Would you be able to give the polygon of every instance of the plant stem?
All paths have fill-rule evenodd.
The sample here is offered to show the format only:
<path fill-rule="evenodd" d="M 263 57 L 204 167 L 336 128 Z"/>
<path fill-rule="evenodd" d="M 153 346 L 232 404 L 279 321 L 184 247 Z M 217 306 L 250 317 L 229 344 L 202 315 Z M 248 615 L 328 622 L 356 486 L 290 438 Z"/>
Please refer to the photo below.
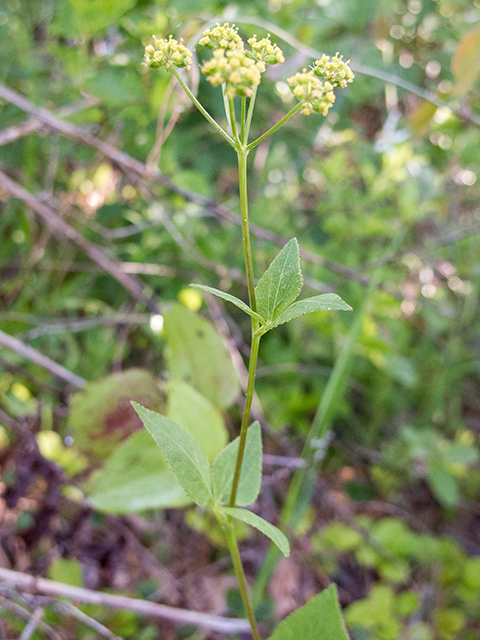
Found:
<path fill-rule="evenodd" d="M 257 92 L 258 84 L 253 89 L 253 94 L 249 101 L 249 105 L 245 130 L 245 139 L 244 144 L 248 143 L 248 138 L 250 133 L 250 129 L 253 115 L 254 108 Z"/>
<path fill-rule="evenodd" d="M 231 517 L 229 517 L 228 522 L 226 526 L 226 530 L 229 549 L 232 559 L 235 573 L 238 581 L 242 599 L 245 608 L 246 614 L 250 624 L 253 640 L 261 640 L 258 630 L 251 601 L 249 596 L 248 589 L 235 533 Z"/>
<path fill-rule="evenodd" d="M 252 310 L 256 312 L 255 288 L 248 219 L 247 167 L 247 159 L 248 153 L 239 144 L 237 148 L 239 172 L 239 187 L 243 246 L 249 299 L 249 303 Z M 244 454 L 254 390 L 254 384 L 260 337 L 254 333 L 258 330 L 259 324 L 256 319 L 252 317 L 252 339 L 248 379 L 245 403 L 241 426 L 239 447 L 229 505 L 234 508 L 236 499 Z"/>
<path fill-rule="evenodd" d="M 247 160 L 248 152 L 243 148 L 237 147 L 239 174 L 239 190 L 242 236 L 243 248 L 246 272 L 249 300 L 249 304 L 252 310 L 256 312 L 255 286 L 253 272 L 253 265 L 249 231 L 248 212 L 247 175 Z M 252 326 L 253 331 L 258 330 L 258 322 L 253 319 Z"/>
<path fill-rule="evenodd" d="M 261 136 L 247 146 L 245 150 L 249 151 L 255 147 L 272 134 L 290 119 L 294 115 L 302 108 L 303 104 L 302 102 L 298 102 L 279 122 L 277 122 L 274 126 Z"/>
<path fill-rule="evenodd" d="M 241 131 L 240 140 L 242 145 L 245 145 L 247 141 L 246 138 L 246 96 L 243 96 L 241 102 Z"/>
<path fill-rule="evenodd" d="M 233 98 L 228 98 L 228 103 L 230 119 L 230 123 L 232 131 L 233 138 L 237 146 L 237 150 L 240 145 L 240 141 L 238 136 L 236 120 L 234 104 Z"/>
<path fill-rule="evenodd" d="M 171 70 L 179 83 L 197 108 L 207 120 L 226 140 L 232 147 L 236 148 L 235 142 L 229 135 L 215 120 L 206 110 L 201 104 L 183 80 L 174 65 Z"/>
<path fill-rule="evenodd" d="M 229 506 L 234 508 L 236 500 L 245 448 L 251 408 L 253 398 L 256 367 L 258 358 L 259 345 L 260 341 L 260 336 L 253 335 L 252 339 L 246 396 L 245 405 L 242 420 L 240 435 L 240 439 L 232 488 L 230 497 Z M 255 321 L 252 317 L 252 323 Z"/>

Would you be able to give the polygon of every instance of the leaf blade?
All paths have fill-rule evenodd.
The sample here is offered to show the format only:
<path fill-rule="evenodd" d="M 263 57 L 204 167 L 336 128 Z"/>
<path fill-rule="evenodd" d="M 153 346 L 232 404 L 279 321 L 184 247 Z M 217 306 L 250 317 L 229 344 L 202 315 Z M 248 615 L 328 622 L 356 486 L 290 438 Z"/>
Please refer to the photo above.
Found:
<path fill-rule="evenodd" d="M 199 506 L 206 506 L 211 496 L 211 478 L 209 461 L 200 444 L 187 429 L 162 415 L 147 409 L 136 403 L 131 403 L 141 419 L 145 427 L 165 456 L 169 465 L 188 496 Z"/>
<path fill-rule="evenodd" d="M 272 321 L 286 309 L 298 296 L 301 290 L 303 282 L 300 266 L 299 248 L 297 239 L 293 238 L 286 244 L 272 262 L 257 284 L 256 293 L 257 310 L 268 322 Z"/>
<path fill-rule="evenodd" d="M 239 308 L 252 317 L 258 320 L 262 325 L 266 322 L 262 316 L 252 310 L 248 305 L 238 298 L 232 295 L 222 291 L 215 288 L 204 285 L 196 284 L 190 284 L 189 286 L 193 288 L 203 290 L 223 299 L 232 303 Z"/>
<path fill-rule="evenodd" d="M 288 322 L 300 316 L 317 311 L 330 310 L 340 310 L 351 311 L 352 307 L 346 303 L 336 294 L 320 294 L 320 295 L 309 298 L 293 303 L 276 318 L 272 322 L 267 325 L 266 329 L 270 330 L 283 323 Z"/>
<path fill-rule="evenodd" d="M 276 544 L 285 557 L 288 557 L 290 553 L 289 543 L 287 537 L 276 527 L 259 516 L 245 509 L 227 507 L 223 507 L 223 511 L 229 515 L 246 523 L 262 532 Z"/>
<path fill-rule="evenodd" d="M 262 448 L 260 424 L 256 421 L 248 428 L 244 456 L 237 494 L 236 505 L 245 506 L 252 504 L 257 498 L 260 491 L 262 471 Z M 212 463 L 212 490 L 214 502 L 218 504 L 229 499 L 233 481 L 235 465 L 240 441 L 240 437 L 237 437 L 220 452 Z"/>
<path fill-rule="evenodd" d="M 307 638 L 311 640 L 349 640 L 341 615 L 336 586 L 332 583 L 328 588 L 312 598 L 302 607 L 293 612 L 279 624 L 268 640 L 290 640 Z"/>

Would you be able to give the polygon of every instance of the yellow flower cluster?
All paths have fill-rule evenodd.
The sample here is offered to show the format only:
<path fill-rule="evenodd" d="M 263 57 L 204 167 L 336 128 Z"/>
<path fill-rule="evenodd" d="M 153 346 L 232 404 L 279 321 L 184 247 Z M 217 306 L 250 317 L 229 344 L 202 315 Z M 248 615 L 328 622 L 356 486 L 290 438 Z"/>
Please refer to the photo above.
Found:
<path fill-rule="evenodd" d="M 351 61 L 344 62 L 342 56 L 337 52 L 335 56 L 332 58 L 324 54 L 319 60 L 316 60 L 312 68 L 313 71 L 316 76 L 328 81 L 334 86 L 346 87 L 347 83 L 351 83 L 354 79 L 354 75 L 348 64 Z"/>
<path fill-rule="evenodd" d="M 335 101 L 335 95 L 333 92 L 333 85 L 329 82 L 323 82 L 315 76 L 313 71 L 302 70 L 304 72 L 298 73 L 294 76 L 287 79 L 293 94 L 303 104 L 301 112 L 305 115 L 309 115 L 312 111 L 323 115 L 327 115 L 328 111 Z"/>
<path fill-rule="evenodd" d="M 238 50 L 243 51 L 244 47 L 243 41 L 238 34 L 238 29 L 234 25 L 230 26 L 228 22 L 221 25 L 218 22 L 213 29 L 207 29 L 204 33 L 204 37 L 200 39 L 199 44 L 213 50 L 219 49 Z"/>
<path fill-rule="evenodd" d="M 287 80 L 293 93 L 298 100 L 303 103 L 302 112 L 305 116 L 313 112 L 327 115 L 328 111 L 335 101 L 335 95 L 333 91 L 334 87 L 346 87 L 348 83 L 353 81 L 354 75 L 348 65 L 349 61 L 344 62 L 342 57 L 338 53 L 332 58 L 325 55 L 315 62 L 310 71 L 303 70 Z"/>
<path fill-rule="evenodd" d="M 245 53 L 247 56 L 251 56 L 255 59 L 263 62 L 269 64 L 283 63 L 285 59 L 282 51 L 276 44 L 272 44 L 270 40 L 270 34 L 258 41 L 256 35 L 255 35 L 247 41 L 253 51 Z"/>
<path fill-rule="evenodd" d="M 240 50 L 233 50 L 218 48 L 213 51 L 213 57 L 202 66 L 201 70 L 205 75 L 207 80 L 214 86 L 218 86 L 225 83 L 225 90 L 228 98 L 232 98 L 236 95 L 250 97 L 253 93 L 253 88 L 260 83 L 261 74 L 265 69 L 265 64 L 261 61 L 255 61 L 248 57 L 244 51 Z"/>
<path fill-rule="evenodd" d="M 154 45 L 146 45 L 143 65 L 153 68 L 159 68 L 163 66 L 169 69 L 173 66 L 190 69 L 192 58 L 192 54 L 183 44 L 182 40 L 179 42 L 170 35 L 168 40 L 164 39 L 158 39 L 153 35 Z"/>

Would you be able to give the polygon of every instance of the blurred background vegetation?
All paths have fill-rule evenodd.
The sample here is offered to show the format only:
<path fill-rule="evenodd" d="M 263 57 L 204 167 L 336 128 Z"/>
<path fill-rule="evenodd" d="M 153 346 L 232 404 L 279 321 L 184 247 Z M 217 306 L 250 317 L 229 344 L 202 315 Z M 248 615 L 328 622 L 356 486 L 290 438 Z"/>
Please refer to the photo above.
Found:
<path fill-rule="evenodd" d="M 234 405 L 243 377 L 249 322 L 236 308 L 200 298 L 187 284 L 199 281 L 245 298 L 235 156 L 164 72 L 150 72 L 139 65 L 151 35 L 182 37 L 192 50 L 202 31 L 216 21 L 236 23 L 245 37 L 269 32 L 285 53 L 287 63 L 272 68 L 259 91 L 252 135 L 261 134 L 283 116 L 293 102 L 285 80 L 324 52 L 349 57 L 357 78 L 338 98 L 328 117 L 298 115 L 251 154 L 251 214 L 256 275 L 261 273 L 287 238 L 299 238 L 306 294 L 335 291 L 354 308 L 354 314 L 316 313 L 269 333 L 261 344 L 256 415 L 262 422 L 266 454 L 284 457 L 267 460 L 259 510 L 276 523 L 292 475 L 285 461 L 296 462 L 313 419 L 331 434 L 319 479 L 295 532 L 292 558 L 278 564 L 260 614 L 267 626 L 334 580 L 354 640 L 475 640 L 480 632 L 480 473 L 478 447 L 480 428 L 480 207 L 480 0 L 271 0 L 267 2 L 128 0 L 4 0 L 0 8 L 0 459 L 2 482 L 0 565 L 96 589 L 112 589 L 194 609 L 243 615 L 218 533 L 196 510 L 158 510 L 183 501 L 165 479 L 171 500 L 147 499 L 160 479 L 145 479 L 158 463 L 125 458 L 119 444 L 138 427 L 128 414 L 128 398 L 135 397 L 177 416 L 190 402 L 206 421 L 215 421 L 219 442 L 238 433 L 239 412 Z M 92 607 L 89 612 L 120 636 L 144 639 L 217 636 Z M 187 79 L 211 114 L 222 118 L 219 96 L 193 65 Z M 86 625 L 49 609 L 44 615 L 69 638 L 96 637 Z M 267 542 L 257 537 L 243 548 L 252 582 L 263 562 Z M 339 354 L 343 358 L 326 412 L 318 405 Z M 108 495 L 117 462 L 135 486 Z M 4 607 L 6 630 L 18 633 L 26 623 Z M 182 589 L 167 589 L 165 565 Z M 111 455 L 103 476 L 90 474 Z M 49 357 L 46 369 L 37 355 Z"/>

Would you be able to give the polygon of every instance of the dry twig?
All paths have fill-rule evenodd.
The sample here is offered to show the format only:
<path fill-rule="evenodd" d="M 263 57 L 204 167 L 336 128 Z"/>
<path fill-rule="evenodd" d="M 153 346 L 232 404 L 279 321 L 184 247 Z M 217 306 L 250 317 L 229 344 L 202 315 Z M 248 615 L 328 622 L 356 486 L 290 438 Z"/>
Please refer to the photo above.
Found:
<path fill-rule="evenodd" d="M 168 620 L 177 624 L 190 624 L 214 631 L 226 633 L 246 633 L 249 629 L 248 621 L 244 619 L 229 619 L 224 617 L 186 610 L 123 596 L 114 595 L 68 585 L 6 569 L 0 568 L 0 581 L 13 587 L 20 591 L 26 591 L 44 595 L 69 598 L 80 602 L 133 611 L 144 615 Z"/>
<path fill-rule="evenodd" d="M 38 364 L 52 373 L 56 376 L 68 382 L 78 388 L 84 387 L 86 383 L 84 379 L 78 376 L 49 358 L 45 356 L 35 349 L 0 330 L 0 346 L 4 346 L 10 348 L 34 363 Z"/>

